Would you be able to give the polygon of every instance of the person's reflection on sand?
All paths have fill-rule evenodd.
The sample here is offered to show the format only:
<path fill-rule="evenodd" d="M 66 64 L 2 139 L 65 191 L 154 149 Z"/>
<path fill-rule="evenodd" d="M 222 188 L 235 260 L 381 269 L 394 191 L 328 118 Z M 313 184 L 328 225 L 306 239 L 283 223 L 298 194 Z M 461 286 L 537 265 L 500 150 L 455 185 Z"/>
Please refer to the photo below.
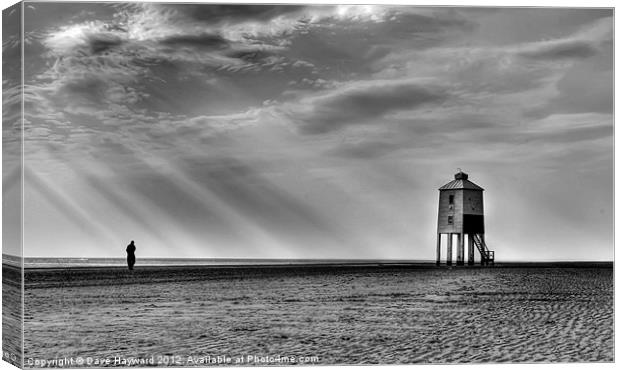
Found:
<path fill-rule="evenodd" d="M 127 255 L 127 262 L 129 270 L 133 270 L 133 267 L 135 263 L 136 258 L 135 256 L 135 252 L 136 248 L 134 244 L 134 241 L 132 240 L 126 249 Z"/>

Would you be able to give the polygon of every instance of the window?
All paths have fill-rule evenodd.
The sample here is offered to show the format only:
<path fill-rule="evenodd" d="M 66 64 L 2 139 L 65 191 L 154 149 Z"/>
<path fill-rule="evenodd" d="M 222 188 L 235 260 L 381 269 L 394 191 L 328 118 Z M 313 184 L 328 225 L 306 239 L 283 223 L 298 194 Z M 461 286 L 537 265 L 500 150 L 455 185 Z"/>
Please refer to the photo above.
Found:
<path fill-rule="evenodd" d="M 449 195 L 449 204 L 454 204 L 454 195 Z"/>
<path fill-rule="evenodd" d="M 453 223 L 453 216 L 448 216 L 448 224 L 452 225 Z"/>

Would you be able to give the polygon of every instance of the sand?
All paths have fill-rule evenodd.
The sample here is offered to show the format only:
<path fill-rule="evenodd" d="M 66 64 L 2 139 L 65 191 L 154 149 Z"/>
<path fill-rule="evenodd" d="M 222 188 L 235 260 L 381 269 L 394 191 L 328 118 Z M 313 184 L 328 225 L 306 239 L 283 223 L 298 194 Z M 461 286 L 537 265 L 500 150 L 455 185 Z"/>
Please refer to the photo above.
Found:
<path fill-rule="evenodd" d="M 531 267 L 457 268 L 353 267 L 203 268 L 137 268 L 133 273 L 120 269 L 32 270 L 26 272 L 25 311 L 25 360 L 82 357 L 102 359 L 150 359 L 174 366 L 201 364 L 187 360 L 244 359 L 246 365 L 256 358 L 282 364 L 292 357 L 320 364 L 372 364 L 613 361 L 613 271 L 611 267 Z"/>
<path fill-rule="evenodd" d="M 4 360 L 14 365 L 19 366 L 22 362 L 21 357 L 22 333 L 22 307 L 21 302 L 22 298 L 21 294 L 22 284 L 22 274 L 20 269 L 3 264 L 2 275 L 2 335 L 3 357 Z"/>

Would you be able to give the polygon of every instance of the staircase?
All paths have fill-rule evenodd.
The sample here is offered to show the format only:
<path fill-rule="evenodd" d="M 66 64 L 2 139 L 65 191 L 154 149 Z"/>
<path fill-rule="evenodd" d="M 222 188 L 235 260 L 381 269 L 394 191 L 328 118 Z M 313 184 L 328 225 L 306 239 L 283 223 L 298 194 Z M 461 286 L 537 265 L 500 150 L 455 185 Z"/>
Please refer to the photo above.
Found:
<path fill-rule="evenodd" d="M 494 266 L 494 251 L 489 250 L 481 234 L 473 234 L 473 239 L 474 243 L 479 251 L 481 256 L 481 265 L 489 265 L 489 263 Z"/>

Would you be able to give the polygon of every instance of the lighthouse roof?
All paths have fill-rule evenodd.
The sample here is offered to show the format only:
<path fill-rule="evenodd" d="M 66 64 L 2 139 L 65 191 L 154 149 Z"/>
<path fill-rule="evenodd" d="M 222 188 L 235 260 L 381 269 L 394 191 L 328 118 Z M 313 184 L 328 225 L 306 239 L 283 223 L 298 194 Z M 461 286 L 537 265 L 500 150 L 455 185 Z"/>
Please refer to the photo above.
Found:
<path fill-rule="evenodd" d="M 468 180 L 468 175 L 461 171 L 455 174 L 455 180 L 448 183 L 439 188 L 439 190 L 454 190 L 461 189 L 480 190 L 484 190 L 483 188 Z"/>

